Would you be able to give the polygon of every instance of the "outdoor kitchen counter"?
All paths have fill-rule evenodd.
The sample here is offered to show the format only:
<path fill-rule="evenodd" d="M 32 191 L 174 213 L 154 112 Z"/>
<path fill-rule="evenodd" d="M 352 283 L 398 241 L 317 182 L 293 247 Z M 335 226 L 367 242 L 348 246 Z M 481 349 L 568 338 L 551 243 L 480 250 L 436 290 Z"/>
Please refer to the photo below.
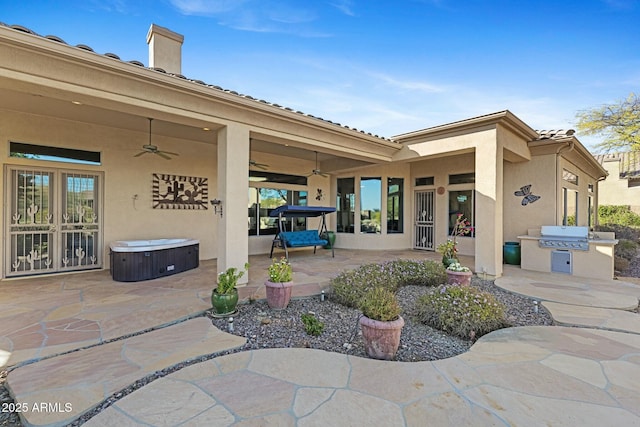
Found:
<path fill-rule="evenodd" d="M 613 233 L 607 232 L 590 233 L 588 241 L 589 245 L 589 251 L 540 247 L 539 242 L 541 238 L 540 230 L 532 229 L 525 235 L 517 236 L 521 243 L 521 269 L 544 272 L 552 272 L 552 251 L 565 250 L 571 253 L 572 271 L 573 276 L 606 279 L 612 279 L 614 275 L 614 247 L 618 242 Z"/>

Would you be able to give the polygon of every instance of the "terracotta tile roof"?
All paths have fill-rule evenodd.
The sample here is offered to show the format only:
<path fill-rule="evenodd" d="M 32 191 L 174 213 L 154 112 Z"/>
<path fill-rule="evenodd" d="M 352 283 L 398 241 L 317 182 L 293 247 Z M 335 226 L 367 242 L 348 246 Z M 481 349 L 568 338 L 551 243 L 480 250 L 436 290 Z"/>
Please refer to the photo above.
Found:
<path fill-rule="evenodd" d="M 201 80 L 190 79 L 180 74 L 171 74 L 160 68 L 146 67 L 142 62 L 134 60 L 128 61 L 124 61 L 117 55 L 113 53 L 104 53 L 103 56 L 159 72 L 173 77 L 182 79 L 220 91 L 277 108 L 283 110 L 296 113 L 306 117 L 319 120 L 342 128 L 389 142 L 396 142 L 391 139 L 386 137 L 380 136 L 355 128 L 315 116 L 299 111 L 260 99 L 259 99 L 214 85 L 207 84 Z M 40 37 L 66 45 L 70 45 L 60 38 L 52 35 L 42 36 L 36 33 L 30 29 L 19 25 L 10 25 L 0 22 L 0 26 L 8 28 Z M 74 47 L 87 51 L 98 54 L 89 46 L 83 44 L 79 44 Z"/>
<path fill-rule="evenodd" d="M 571 129 L 566 130 L 535 130 L 539 135 L 539 140 L 548 139 L 560 139 L 570 137 L 574 135 L 575 130 Z"/>
<path fill-rule="evenodd" d="M 600 164 L 611 161 L 620 161 L 620 173 L 619 175 L 620 179 L 631 179 L 640 178 L 640 152 L 627 152 L 623 153 L 611 153 L 594 155 L 594 157 Z"/>

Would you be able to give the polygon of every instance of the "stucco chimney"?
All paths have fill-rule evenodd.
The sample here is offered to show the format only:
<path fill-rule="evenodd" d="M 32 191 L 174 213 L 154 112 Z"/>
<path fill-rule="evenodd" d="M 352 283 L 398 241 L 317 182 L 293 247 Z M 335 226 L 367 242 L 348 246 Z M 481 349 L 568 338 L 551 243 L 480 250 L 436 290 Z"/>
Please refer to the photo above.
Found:
<path fill-rule="evenodd" d="M 184 40 L 184 36 L 165 28 L 152 23 L 147 35 L 147 42 L 149 46 L 149 67 L 156 68 L 160 68 L 164 70 L 168 73 L 177 74 L 181 74 L 181 48 Z"/>

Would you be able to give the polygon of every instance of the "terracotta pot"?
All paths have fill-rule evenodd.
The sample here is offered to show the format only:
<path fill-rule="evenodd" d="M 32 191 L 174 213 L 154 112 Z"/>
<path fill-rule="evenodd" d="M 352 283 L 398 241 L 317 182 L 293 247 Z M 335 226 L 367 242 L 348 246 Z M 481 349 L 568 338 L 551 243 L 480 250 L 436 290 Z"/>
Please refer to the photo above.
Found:
<path fill-rule="evenodd" d="M 267 302 L 270 308 L 277 310 L 281 310 L 287 307 L 291 297 L 293 282 L 272 282 L 267 280 L 265 283 Z"/>
<path fill-rule="evenodd" d="M 375 359 L 386 360 L 393 360 L 399 346 L 401 333 L 404 322 L 403 318 L 401 317 L 394 321 L 384 322 L 371 319 L 363 315 L 360 317 L 359 322 L 362 332 L 365 349 L 368 356 Z"/>
<path fill-rule="evenodd" d="M 470 286 L 471 280 L 473 273 L 469 271 L 470 272 L 459 272 L 447 270 L 446 272 L 447 274 L 448 284 L 451 285 Z"/>
<path fill-rule="evenodd" d="M 211 298 L 212 306 L 216 315 L 222 316 L 229 315 L 235 312 L 238 301 L 238 293 L 237 288 L 233 288 L 232 292 L 228 294 L 219 294 L 216 289 L 213 290 Z"/>

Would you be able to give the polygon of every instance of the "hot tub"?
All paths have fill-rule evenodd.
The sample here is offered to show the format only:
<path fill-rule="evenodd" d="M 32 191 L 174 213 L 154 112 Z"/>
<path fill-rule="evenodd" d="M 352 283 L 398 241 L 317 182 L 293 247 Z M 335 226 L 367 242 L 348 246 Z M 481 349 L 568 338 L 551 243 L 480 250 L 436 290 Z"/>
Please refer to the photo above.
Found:
<path fill-rule="evenodd" d="M 199 241 L 185 238 L 175 238 L 171 239 L 115 241 L 110 244 L 110 266 L 112 278 L 117 281 L 132 282 L 152 279 L 166 276 L 186 271 L 198 267 L 199 263 Z"/>

